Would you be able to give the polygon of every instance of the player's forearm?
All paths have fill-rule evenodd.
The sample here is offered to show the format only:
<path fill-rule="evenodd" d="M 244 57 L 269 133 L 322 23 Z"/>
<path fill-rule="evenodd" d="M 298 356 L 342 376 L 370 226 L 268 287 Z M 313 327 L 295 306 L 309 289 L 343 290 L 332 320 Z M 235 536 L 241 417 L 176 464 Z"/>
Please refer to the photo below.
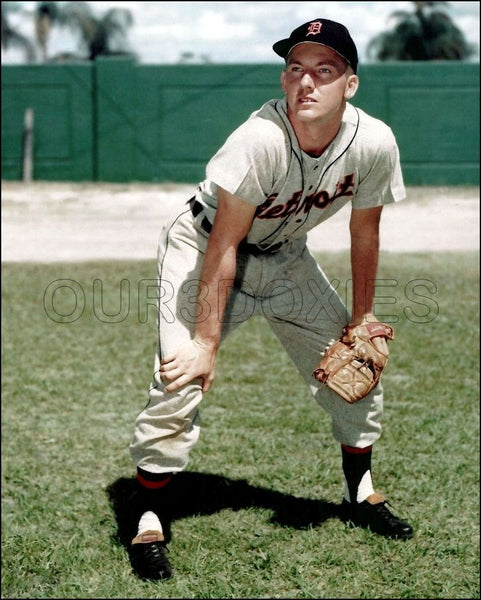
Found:
<path fill-rule="evenodd" d="M 373 306 L 375 294 L 375 288 L 378 264 L 379 250 L 379 235 L 375 234 L 368 237 L 360 236 L 352 236 L 351 243 L 351 264 L 353 285 L 352 314 L 351 320 L 354 321 L 362 320 L 365 315 L 373 312 Z"/>
<path fill-rule="evenodd" d="M 200 278 L 201 282 L 197 305 L 198 307 L 195 334 L 195 339 L 217 350 L 220 341 L 223 320 L 229 294 L 235 277 L 236 267 L 236 248 L 232 246 L 224 247 L 210 244 L 205 256 Z"/>

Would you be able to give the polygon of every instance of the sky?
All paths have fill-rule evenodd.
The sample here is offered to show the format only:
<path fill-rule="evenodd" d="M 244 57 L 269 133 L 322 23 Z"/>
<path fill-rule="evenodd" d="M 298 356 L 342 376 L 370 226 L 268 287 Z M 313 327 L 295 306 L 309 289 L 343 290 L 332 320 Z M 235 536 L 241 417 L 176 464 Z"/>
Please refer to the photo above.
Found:
<path fill-rule="evenodd" d="M 413 12 L 413 2 L 181 2 L 108 2 L 98 1 L 89 3 L 96 14 L 102 14 L 111 7 L 130 9 L 134 22 L 128 33 L 130 49 L 136 53 L 139 62 L 143 64 L 176 64 L 184 52 L 192 53 L 198 57 L 207 56 L 213 63 L 273 63 L 281 60 L 272 50 L 272 44 L 278 40 L 288 36 L 294 28 L 314 18 L 322 17 L 342 22 L 349 30 L 357 45 L 361 62 L 369 62 L 366 50 L 369 40 L 379 33 L 392 28 L 395 21 L 389 15 L 398 10 Z M 448 2 L 447 12 L 469 42 L 475 45 L 476 51 L 471 60 L 479 63 L 479 2 Z M 77 51 L 76 41 L 68 30 L 53 30 L 49 46 L 49 54 Z M 12 24 L 29 37 L 34 38 L 33 19 L 25 15 L 16 14 L 11 17 Z M 23 60 L 17 50 L 2 51 L 2 64 L 14 64 Z M 37 2 L 18 2 L 24 9 L 32 11 Z"/>

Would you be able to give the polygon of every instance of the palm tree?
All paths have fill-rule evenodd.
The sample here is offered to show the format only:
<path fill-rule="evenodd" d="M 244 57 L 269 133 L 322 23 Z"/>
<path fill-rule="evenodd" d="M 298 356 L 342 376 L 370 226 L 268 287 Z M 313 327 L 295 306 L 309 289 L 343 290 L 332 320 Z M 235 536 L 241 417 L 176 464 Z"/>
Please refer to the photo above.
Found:
<path fill-rule="evenodd" d="M 14 2 L 1 2 L 1 45 L 2 49 L 6 50 L 10 48 L 18 48 L 24 52 L 27 62 L 34 62 L 36 58 L 35 48 L 32 42 L 25 36 L 15 29 L 11 24 L 10 15 L 15 12 L 18 12 L 22 10 L 18 3 Z"/>
<path fill-rule="evenodd" d="M 181 54 L 178 60 L 178 64 L 208 64 L 213 62 L 208 54 L 197 54 L 193 52 L 189 51 L 185 51 L 181 53 Z"/>
<path fill-rule="evenodd" d="M 96 18 L 87 2 L 68 2 L 62 9 L 60 16 L 61 23 L 80 34 L 81 42 L 88 55 L 89 60 L 94 60 L 98 55 L 127 54 L 127 30 L 133 23 L 133 18 L 131 13 L 128 9 L 118 8 L 109 9 L 104 15 Z"/>
<path fill-rule="evenodd" d="M 47 48 L 51 30 L 53 24 L 60 21 L 60 13 L 57 2 L 41 2 L 38 3 L 34 13 L 35 25 L 35 29 L 37 42 L 40 48 L 43 62 L 47 62 L 48 56 Z"/>
<path fill-rule="evenodd" d="M 367 48 L 367 55 L 380 61 L 397 60 L 424 60 L 460 60 L 467 59 L 473 54 L 474 50 L 466 40 L 460 29 L 456 26 L 447 13 L 440 9 L 449 8 L 449 2 L 414 2 L 414 12 L 396 11 L 390 16 L 398 21 L 393 30 L 381 33 L 370 41 Z"/>

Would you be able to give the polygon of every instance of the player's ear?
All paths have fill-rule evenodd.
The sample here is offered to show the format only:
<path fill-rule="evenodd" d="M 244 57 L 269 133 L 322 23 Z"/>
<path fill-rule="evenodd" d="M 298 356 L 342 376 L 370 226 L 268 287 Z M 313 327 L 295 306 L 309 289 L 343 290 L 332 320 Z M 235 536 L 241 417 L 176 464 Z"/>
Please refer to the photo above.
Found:
<path fill-rule="evenodd" d="M 356 93 L 359 86 L 359 79 L 356 74 L 352 74 L 347 77 L 344 96 L 348 100 L 353 98 Z"/>
<path fill-rule="evenodd" d="M 285 82 L 286 76 L 286 69 L 283 69 L 281 73 L 281 86 L 284 93 L 286 92 Z"/>

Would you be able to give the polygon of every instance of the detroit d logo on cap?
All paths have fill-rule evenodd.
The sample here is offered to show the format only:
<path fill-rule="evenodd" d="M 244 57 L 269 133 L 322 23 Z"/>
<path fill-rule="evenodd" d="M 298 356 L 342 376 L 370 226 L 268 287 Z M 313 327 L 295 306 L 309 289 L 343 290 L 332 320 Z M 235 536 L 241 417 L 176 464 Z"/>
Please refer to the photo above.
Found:
<path fill-rule="evenodd" d="M 319 34 L 322 26 L 322 24 L 320 21 L 316 21 L 310 24 L 307 32 L 306 37 L 310 35 L 315 35 Z"/>

